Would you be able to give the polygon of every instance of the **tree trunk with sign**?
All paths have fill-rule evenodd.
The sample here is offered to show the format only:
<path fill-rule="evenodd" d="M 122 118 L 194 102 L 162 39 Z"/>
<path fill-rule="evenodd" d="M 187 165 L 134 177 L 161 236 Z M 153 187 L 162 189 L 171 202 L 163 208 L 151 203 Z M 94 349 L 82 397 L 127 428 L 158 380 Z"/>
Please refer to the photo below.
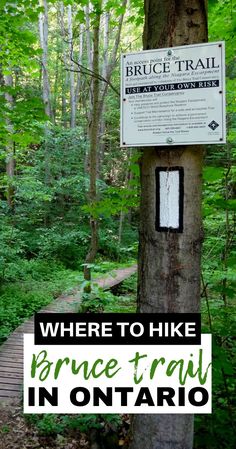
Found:
<path fill-rule="evenodd" d="M 139 267 L 138 308 L 142 312 L 165 313 L 176 312 L 198 312 L 200 299 L 200 261 L 202 236 L 201 209 L 202 146 L 181 146 L 169 148 L 165 147 L 148 148 L 143 149 L 140 161 L 141 171 L 141 193 Z M 145 23 L 143 37 L 144 50 L 192 44 L 207 41 L 207 2 L 203 0 L 180 0 L 145 0 Z M 193 415 L 181 414 L 148 415 L 134 415 L 132 425 L 132 438 L 130 449 L 191 449 L 193 444 Z M 155 194 L 156 188 L 155 167 L 182 167 L 184 171 L 184 207 L 183 232 L 158 232 L 155 228 L 156 199 Z"/>

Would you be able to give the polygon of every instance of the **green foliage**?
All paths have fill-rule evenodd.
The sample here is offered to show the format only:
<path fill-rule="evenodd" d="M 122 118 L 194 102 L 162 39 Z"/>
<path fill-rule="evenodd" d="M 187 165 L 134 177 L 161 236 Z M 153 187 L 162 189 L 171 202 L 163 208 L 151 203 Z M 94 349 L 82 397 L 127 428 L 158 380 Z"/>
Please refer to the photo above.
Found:
<path fill-rule="evenodd" d="M 100 247 L 98 253 L 100 255 L 109 259 L 114 260 L 125 261 L 133 258 L 134 260 L 137 256 L 137 230 L 135 226 L 127 226 L 127 224 L 124 226 L 122 238 L 122 244 L 119 242 L 117 234 L 117 226 L 114 226 L 114 220 L 112 224 L 110 220 L 105 220 L 106 228 L 104 227 L 100 229 L 99 234 Z"/>
<path fill-rule="evenodd" d="M 99 201 L 95 204 L 90 205 L 86 205 L 83 209 L 87 212 L 91 214 L 96 218 L 102 216 L 109 217 L 111 214 L 114 215 L 118 214 L 121 210 L 126 213 L 127 213 L 132 206 L 132 208 L 137 207 L 138 201 L 138 196 L 137 189 L 134 189 L 133 182 L 130 186 L 126 187 L 125 186 L 119 187 L 107 187 L 103 200 Z M 135 187 L 138 185 L 136 183 Z"/>
<path fill-rule="evenodd" d="M 81 415 L 52 415 L 54 414 L 39 415 L 33 414 L 35 415 L 25 415 L 25 418 L 29 424 L 33 426 L 38 430 L 39 434 L 46 436 L 51 436 L 59 434 L 63 435 L 67 433 L 71 430 L 77 430 L 89 434 L 90 429 L 97 429 L 104 432 L 107 428 L 117 429 L 121 424 L 121 416 L 112 414 L 106 415 L 95 415 L 91 414 Z"/>
<path fill-rule="evenodd" d="M 37 0 L 19 0 L 15 3 L 11 3 L 6 0 L 1 0 L 0 11 L 0 35 L 1 57 L 0 62 L 7 74 L 7 68 L 15 66 L 21 66 L 30 68 L 34 63 L 34 57 L 38 52 L 35 50 L 34 45 L 37 41 L 35 34 L 29 29 L 28 23 L 37 22 L 39 13 L 41 9 Z"/>
<path fill-rule="evenodd" d="M 21 256 L 24 252 L 24 242 L 19 231 L 8 225 L 4 226 L 2 222 L 0 224 L 0 280 L 11 280 L 11 275 L 13 264 L 20 262 Z"/>
<path fill-rule="evenodd" d="M 136 274 L 108 290 L 104 290 L 93 281 L 93 283 L 86 281 L 81 285 L 81 289 L 83 289 L 82 302 L 79 309 L 80 312 L 128 312 L 135 312 L 136 306 L 137 276 Z M 118 265 L 110 262 L 102 262 L 97 264 L 89 264 L 88 266 L 93 273 L 93 276 L 104 277 L 104 274 L 112 276 L 113 274 L 113 270 L 118 268 Z M 130 265 L 136 262 L 134 261 L 130 261 Z M 119 269 L 123 266 L 119 264 Z"/>
<path fill-rule="evenodd" d="M 41 231 L 38 242 L 38 246 L 40 247 L 39 253 L 40 257 L 44 257 L 47 259 L 57 260 L 63 264 L 66 268 L 75 269 L 80 268 L 81 262 L 84 258 L 86 253 L 86 249 L 89 237 L 88 229 L 71 229 L 71 226 L 67 229 L 62 226 L 54 226 L 50 229 Z"/>
<path fill-rule="evenodd" d="M 235 39 L 236 23 L 235 15 L 236 11 L 236 7 L 235 0 L 209 0 L 209 40 L 211 41 L 226 40 L 226 58 L 227 62 L 232 61 L 235 55 L 234 50 L 234 46 L 233 44 Z M 222 27 L 222 17 L 224 21 Z"/>
<path fill-rule="evenodd" d="M 30 85 L 16 84 L 13 79 L 19 80 L 23 78 L 23 73 L 27 70 L 33 77 L 38 67 L 37 59 L 40 55 L 40 51 L 37 44 L 37 37 L 34 27 L 37 23 L 39 13 L 41 9 L 38 2 L 34 0 L 20 0 L 14 3 L 3 0 L 0 5 L 0 57 L 1 77 L 5 75 L 12 75 L 13 81 L 12 87 L 3 86 L 3 82 L 1 78 L 0 110 L 0 138 L 1 142 L 0 149 L 4 152 L 4 145 L 15 144 L 25 147 L 33 142 L 38 142 L 40 134 L 42 134 L 42 124 L 46 118 L 43 109 L 42 101 L 34 90 Z M 13 101 L 10 106 L 5 100 L 5 93 L 9 94 L 13 97 Z"/>
<path fill-rule="evenodd" d="M 89 236 L 88 229 L 83 225 L 84 215 L 80 207 L 85 201 L 86 178 L 82 175 L 82 161 L 84 156 L 85 146 L 82 140 L 80 130 L 70 131 L 56 129 L 48 134 L 47 142 L 39 146 L 28 148 L 26 153 L 17 153 L 16 158 L 20 171 L 18 175 L 14 180 L 15 198 L 14 217 L 7 215 L 8 209 L 5 200 L 0 201 L 1 226 L 0 267 L 0 275 L 7 280 L 5 273 L 7 264 L 16 261 L 16 257 L 43 257 L 48 259 L 55 259 L 70 268 L 77 268 L 83 259 L 85 254 Z M 45 183 L 45 166 L 46 162 L 49 170 L 49 180 Z M 6 179 L 3 173 L 2 180 L 4 192 L 6 184 Z M 45 146 L 49 154 L 49 159 L 45 161 Z M 25 163 L 30 160 L 30 165 Z"/>
<path fill-rule="evenodd" d="M 112 426 L 116 428 L 121 425 L 121 416 L 113 414 L 97 415 L 88 414 L 86 415 L 77 415 L 73 417 L 66 415 L 62 418 L 63 424 L 69 428 L 78 429 L 82 432 L 87 432 L 92 429 L 96 428 L 97 429 L 103 429 L 105 425 Z"/>
<path fill-rule="evenodd" d="M 213 414 L 202 417 L 197 415 L 195 422 L 195 449 L 233 449 L 235 445 L 235 435 L 233 429 L 236 417 L 235 400 L 236 384 L 235 379 L 236 367 L 235 354 L 236 348 L 235 341 L 236 327 L 235 312 L 236 280 L 236 261 L 234 244 L 235 224 L 234 193 L 235 177 L 235 171 L 231 164 L 231 155 L 230 146 L 223 157 L 227 157 L 227 162 L 221 159 L 222 166 L 207 166 L 204 171 L 204 221 L 206 237 L 204 244 L 203 261 L 203 287 L 202 316 L 204 331 L 213 333 L 213 383 L 212 387 L 213 397 Z M 207 155 L 207 162 L 212 163 L 213 148 L 211 153 Z"/>
<path fill-rule="evenodd" d="M 119 291 L 118 289 L 119 295 L 124 294 L 132 294 L 136 295 L 137 291 L 137 273 L 136 273 L 131 276 L 123 281 L 122 284 L 119 285 Z"/>
<path fill-rule="evenodd" d="M 81 312 L 95 312 L 99 313 L 103 312 L 105 308 L 107 305 L 112 303 L 115 299 L 111 292 L 110 291 L 106 291 L 104 290 L 95 283 L 94 282 L 91 286 L 90 283 L 84 282 L 81 287 L 85 289 L 84 290 L 82 297 L 82 302 L 79 308 L 80 313 Z M 86 290 L 90 290 L 87 294 Z"/>
<path fill-rule="evenodd" d="M 49 262 L 35 259 L 30 261 L 24 260 L 18 260 L 14 263 L 10 264 L 7 269 L 5 274 L 8 278 L 8 282 L 1 285 L 0 290 L 0 343 L 4 341 L 12 331 L 24 321 L 49 303 L 67 289 L 79 284 L 82 279 L 82 273 L 66 270 L 61 266 L 53 262 Z"/>
<path fill-rule="evenodd" d="M 64 429 L 64 426 L 56 416 L 52 414 L 46 414 L 40 419 L 35 420 L 35 423 L 37 428 L 39 432 L 39 434 L 47 436 L 51 436 L 63 433 Z"/>
<path fill-rule="evenodd" d="M 5 425 L 3 425 L 0 429 L 0 434 L 3 433 L 1 434 L 8 433 L 10 431 L 9 426 Z"/>
<path fill-rule="evenodd" d="M 137 308 L 137 305 L 136 294 L 127 294 L 127 293 L 123 295 L 121 294 L 115 297 L 114 301 L 110 301 L 109 303 L 105 305 L 105 312 L 108 313 L 135 313 Z"/>
<path fill-rule="evenodd" d="M 207 235 L 204 245 L 203 264 L 204 264 L 205 282 L 207 283 L 213 298 L 217 299 L 217 292 L 223 300 L 226 296 L 230 302 L 235 297 L 236 291 L 236 270 L 235 272 L 236 263 L 234 243 L 235 223 L 235 202 L 233 189 L 235 173 L 230 168 L 218 167 L 207 167 L 204 172 L 205 182 L 204 210 L 205 220 L 205 231 Z"/>
<path fill-rule="evenodd" d="M 128 20 L 130 23 L 134 23 L 137 27 L 144 24 L 144 5 L 142 0 L 131 0 L 131 7 L 135 8 L 134 9 L 134 13 L 129 16 Z"/>
<path fill-rule="evenodd" d="M 234 337 L 228 337 L 229 330 L 234 330 L 235 336 L 235 319 L 233 328 L 229 329 L 228 325 L 230 321 L 232 326 L 232 320 L 229 315 L 224 323 L 225 314 L 218 308 L 216 317 L 213 312 L 214 322 L 213 355 L 213 377 L 212 390 L 213 394 L 212 399 L 212 414 L 203 416 L 199 415 L 195 416 L 195 449 L 200 449 L 204 448 L 211 449 L 235 449 L 235 433 L 234 429 L 235 421 L 235 412 L 236 386 L 235 375 L 236 369 L 235 356 L 236 346 Z"/>
<path fill-rule="evenodd" d="M 135 313 L 137 308 L 137 274 L 135 274 L 130 277 L 126 279 L 120 284 L 112 288 L 112 292 L 114 296 L 114 300 L 107 303 L 105 307 L 105 313 Z"/>

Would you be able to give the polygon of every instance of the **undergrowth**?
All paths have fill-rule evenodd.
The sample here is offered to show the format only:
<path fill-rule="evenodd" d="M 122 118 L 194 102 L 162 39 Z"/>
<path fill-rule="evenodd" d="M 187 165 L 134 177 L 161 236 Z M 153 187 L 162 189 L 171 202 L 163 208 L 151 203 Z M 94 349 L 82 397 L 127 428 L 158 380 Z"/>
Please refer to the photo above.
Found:
<path fill-rule="evenodd" d="M 21 272 L 14 273 L 12 269 L 12 277 L 11 282 L 3 283 L 0 288 L 0 344 L 4 341 L 14 329 L 40 309 L 48 304 L 57 297 L 64 291 L 78 285 L 82 278 L 82 273 L 63 268 L 62 265 L 51 264 L 50 262 L 32 260 L 32 261 L 25 261 L 21 268 Z M 14 276 L 18 277 L 14 281 Z"/>
<path fill-rule="evenodd" d="M 33 259 L 29 261 L 23 260 L 21 265 L 17 265 L 8 266 L 7 274 L 8 278 L 7 282 L 3 282 L 0 287 L 0 344 L 3 343 L 13 330 L 39 310 L 47 305 L 65 291 L 69 293 L 72 289 L 83 285 L 83 272 L 71 270 L 66 268 L 62 265 L 54 262 Z M 101 311 L 105 309 L 108 311 L 119 311 L 114 295 L 110 292 L 105 292 L 94 285 L 92 293 L 86 299 L 91 310 L 96 311 Z M 105 262 L 101 261 L 92 267 L 93 271 L 93 278 L 102 277 L 116 269 L 132 265 L 133 261 L 120 264 L 112 262 Z M 130 298 L 120 299 L 120 303 L 126 303 L 127 311 L 134 311 L 129 309 Z"/>

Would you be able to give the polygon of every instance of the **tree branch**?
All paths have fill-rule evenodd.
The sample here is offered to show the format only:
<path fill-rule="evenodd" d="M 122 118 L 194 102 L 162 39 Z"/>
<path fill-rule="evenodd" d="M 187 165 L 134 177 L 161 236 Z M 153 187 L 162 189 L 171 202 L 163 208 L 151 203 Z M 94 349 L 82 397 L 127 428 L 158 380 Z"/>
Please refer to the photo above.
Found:
<path fill-rule="evenodd" d="M 71 60 L 80 70 L 74 70 L 67 68 L 64 69 L 67 71 L 73 71 L 76 73 L 82 73 L 83 75 L 87 75 L 97 79 L 105 83 L 120 97 L 120 93 L 119 92 L 113 85 L 110 81 L 106 79 L 102 76 L 101 75 L 94 72 L 86 67 L 85 67 L 76 61 L 72 58 L 70 58 Z"/>

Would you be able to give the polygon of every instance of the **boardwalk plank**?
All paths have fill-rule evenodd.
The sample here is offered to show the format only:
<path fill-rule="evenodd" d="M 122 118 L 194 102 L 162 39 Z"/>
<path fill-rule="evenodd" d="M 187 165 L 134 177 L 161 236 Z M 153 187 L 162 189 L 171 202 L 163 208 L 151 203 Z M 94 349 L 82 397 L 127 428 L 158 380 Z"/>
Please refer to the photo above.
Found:
<path fill-rule="evenodd" d="M 22 384 L 2 384 L 1 386 L 1 390 L 10 391 L 20 392 L 20 391 L 22 388 Z"/>
<path fill-rule="evenodd" d="M 9 397 L 14 398 L 19 397 L 19 392 L 14 391 L 10 390 L 8 390 L 0 389 L 0 400 L 4 398 L 8 398 Z"/>
<path fill-rule="evenodd" d="M 10 368 L 4 369 L 6 370 L 1 369 L 1 378 L 5 378 L 7 383 L 7 379 L 14 379 L 17 380 L 19 378 L 21 381 L 22 384 L 22 372 L 16 371 L 11 371 Z M 5 382 L 6 381 L 2 382 L 5 383 Z"/>
<path fill-rule="evenodd" d="M 11 385 L 21 385 L 22 383 L 22 381 L 21 376 L 17 377 L 15 377 L 15 376 L 11 378 L 12 377 L 3 377 L 3 375 L 1 375 L 0 380 L 1 388 L 3 388 L 3 384 L 5 385 L 9 385 L 9 389 Z"/>
<path fill-rule="evenodd" d="M 21 325 L 9 336 L 8 340 L 4 343 L 0 349 L 0 401 L 4 401 L 13 398 L 19 400 L 21 394 L 23 379 L 23 333 L 34 333 L 34 317 L 32 317 Z M 78 307 L 80 300 L 80 293 L 78 292 L 79 286 L 78 289 L 74 289 L 72 294 L 67 295 L 63 294 L 47 306 L 40 311 L 41 313 L 66 312 L 74 313 L 78 311 Z M 120 283 L 125 279 L 129 277 L 136 272 L 136 266 L 135 266 L 124 269 L 116 270 L 116 276 L 109 275 L 104 279 L 97 279 L 94 282 L 104 289 L 108 289 Z"/>

